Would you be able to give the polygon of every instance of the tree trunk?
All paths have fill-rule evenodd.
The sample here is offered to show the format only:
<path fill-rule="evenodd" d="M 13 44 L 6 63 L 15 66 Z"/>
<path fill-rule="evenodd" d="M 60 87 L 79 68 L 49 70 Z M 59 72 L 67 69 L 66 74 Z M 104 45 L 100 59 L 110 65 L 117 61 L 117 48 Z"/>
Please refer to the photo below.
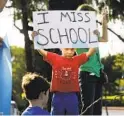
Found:
<path fill-rule="evenodd" d="M 23 32 L 25 39 L 24 37 L 25 43 L 25 50 L 26 62 L 26 66 L 27 72 L 32 72 L 33 71 L 32 58 L 32 53 L 31 42 L 29 38 L 28 31 L 28 20 L 27 5 L 27 0 L 21 0 L 21 2 L 22 8 L 21 6 L 22 12 L 22 18 Z"/>

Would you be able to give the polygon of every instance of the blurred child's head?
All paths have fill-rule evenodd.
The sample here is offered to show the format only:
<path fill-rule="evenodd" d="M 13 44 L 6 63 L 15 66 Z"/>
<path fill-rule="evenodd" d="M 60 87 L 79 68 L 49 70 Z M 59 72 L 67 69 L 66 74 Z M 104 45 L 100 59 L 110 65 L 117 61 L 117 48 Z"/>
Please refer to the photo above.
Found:
<path fill-rule="evenodd" d="M 29 101 L 36 100 L 42 101 L 42 105 L 45 106 L 46 106 L 46 105 L 48 101 L 49 90 L 50 86 L 47 80 L 43 79 L 45 78 L 37 74 L 33 73 L 27 73 L 27 74 L 23 76 L 22 82 L 22 86 L 23 92 L 24 92 L 26 97 Z"/>
<path fill-rule="evenodd" d="M 63 48 L 61 49 L 62 53 L 62 57 L 63 56 L 67 58 L 72 58 L 74 56 L 75 52 L 75 48 Z"/>

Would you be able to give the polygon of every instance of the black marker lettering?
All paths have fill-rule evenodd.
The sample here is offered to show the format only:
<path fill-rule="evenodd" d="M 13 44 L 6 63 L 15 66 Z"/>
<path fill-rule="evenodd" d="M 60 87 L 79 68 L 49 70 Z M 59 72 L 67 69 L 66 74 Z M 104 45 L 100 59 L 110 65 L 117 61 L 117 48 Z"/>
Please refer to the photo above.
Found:
<path fill-rule="evenodd" d="M 45 13 L 39 13 L 36 15 L 42 15 L 43 16 L 42 20 L 43 18 L 43 22 L 38 23 L 38 25 L 48 23 L 50 22 L 46 21 L 46 17 L 45 17 L 47 13 L 48 15 L 48 12 L 43 12 Z"/>
<path fill-rule="evenodd" d="M 77 13 L 77 15 L 82 19 L 78 20 L 79 22 L 83 21 L 82 13 Z"/>
<path fill-rule="evenodd" d="M 70 37 L 71 42 L 74 44 L 76 44 L 78 40 L 78 36 L 76 32 L 72 27 L 69 31 Z M 71 33 L 75 33 L 76 37 L 74 35 L 74 38 L 76 38 L 76 41 L 72 41 L 72 36 L 73 34 Z"/>
<path fill-rule="evenodd" d="M 50 37 L 51 42 L 55 44 L 59 43 L 58 42 L 57 40 L 56 42 L 52 40 L 52 30 L 54 30 L 52 27 L 49 31 Z"/>
<path fill-rule="evenodd" d="M 46 43 L 41 43 L 38 41 L 37 40 L 37 44 L 44 46 L 48 44 L 49 42 L 48 38 L 44 35 L 40 33 L 41 30 L 45 31 L 43 29 L 39 29 L 38 31 L 39 35 L 45 38 L 46 39 Z"/>
<path fill-rule="evenodd" d="M 60 30 L 58 29 L 57 28 L 58 32 L 61 45 L 62 43 L 62 39 L 61 41 L 62 37 L 66 36 L 64 37 L 67 37 L 67 40 L 69 44 L 68 32 L 67 34 L 67 29 L 65 29 L 65 35 L 60 34 Z"/>
<path fill-rule="evenodd" d="M 68 13 L 67 11 L 65 14 L 62 12 L 61 11 L 61 16 L 60 20 L 62 23 L 63 19 L 64 16 L 64 18 L 68 17 L 71 22 L 71 18 L 69 14 Z"/>
<path fill-rule="evenodd" d="M 85 16 L 89 19 L 84 22 L 90 22 L 90 18 L 89 15 L 88 17 L 89 13 L 85 13 Z"/>
<path fill-rule="evenodd" d="M 78 34 L 79 38 L 82 43 L 86 43 L 87 41 L 87 33 L 85 29 L 83 28 L 78 28 Z M 86 37 L 84 42 L 81 38 L 85 39 L 83 38 L 85 37 L 80 37 L 80 33 L 83 33 L 81 32 L 80 32 L 82 29 L 84 34 L 85 32 Z"/>
<path fill-rule="evenodd" d="M 73 15 L 73 21 L 71 22 L 76 22 L 75 12 L 71 12 Z"/>

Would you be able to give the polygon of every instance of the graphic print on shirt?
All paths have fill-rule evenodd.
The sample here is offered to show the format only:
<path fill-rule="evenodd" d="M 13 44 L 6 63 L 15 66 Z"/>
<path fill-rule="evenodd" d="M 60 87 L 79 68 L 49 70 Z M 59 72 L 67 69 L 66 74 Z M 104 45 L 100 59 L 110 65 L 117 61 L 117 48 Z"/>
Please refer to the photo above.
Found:
<path fill-rule="evenodd" d="M 55 71 L 55 78 L 61 79 L 59 80 L 63 83 L 68 83 L 71 81 L 69 80 L 76 79 L 76 72 L 74 70 L 73 71 L 71 67 L 63 67 L 60 69 Z"/>

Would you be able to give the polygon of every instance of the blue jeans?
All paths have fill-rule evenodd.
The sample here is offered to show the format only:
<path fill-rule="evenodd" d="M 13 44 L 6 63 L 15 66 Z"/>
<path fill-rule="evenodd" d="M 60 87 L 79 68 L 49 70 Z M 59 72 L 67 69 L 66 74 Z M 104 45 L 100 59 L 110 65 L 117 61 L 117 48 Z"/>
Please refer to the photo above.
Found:
<path fill-rule="evenodd" d="M 79 115 L 78 100 L 77 94 L 75 92 L 65 93 L 61 92 L 57 92 L 53 94 L 52 101 L 51 114 L 54 115 L 66 115 L 64 114 L 69 115 Z"/>

